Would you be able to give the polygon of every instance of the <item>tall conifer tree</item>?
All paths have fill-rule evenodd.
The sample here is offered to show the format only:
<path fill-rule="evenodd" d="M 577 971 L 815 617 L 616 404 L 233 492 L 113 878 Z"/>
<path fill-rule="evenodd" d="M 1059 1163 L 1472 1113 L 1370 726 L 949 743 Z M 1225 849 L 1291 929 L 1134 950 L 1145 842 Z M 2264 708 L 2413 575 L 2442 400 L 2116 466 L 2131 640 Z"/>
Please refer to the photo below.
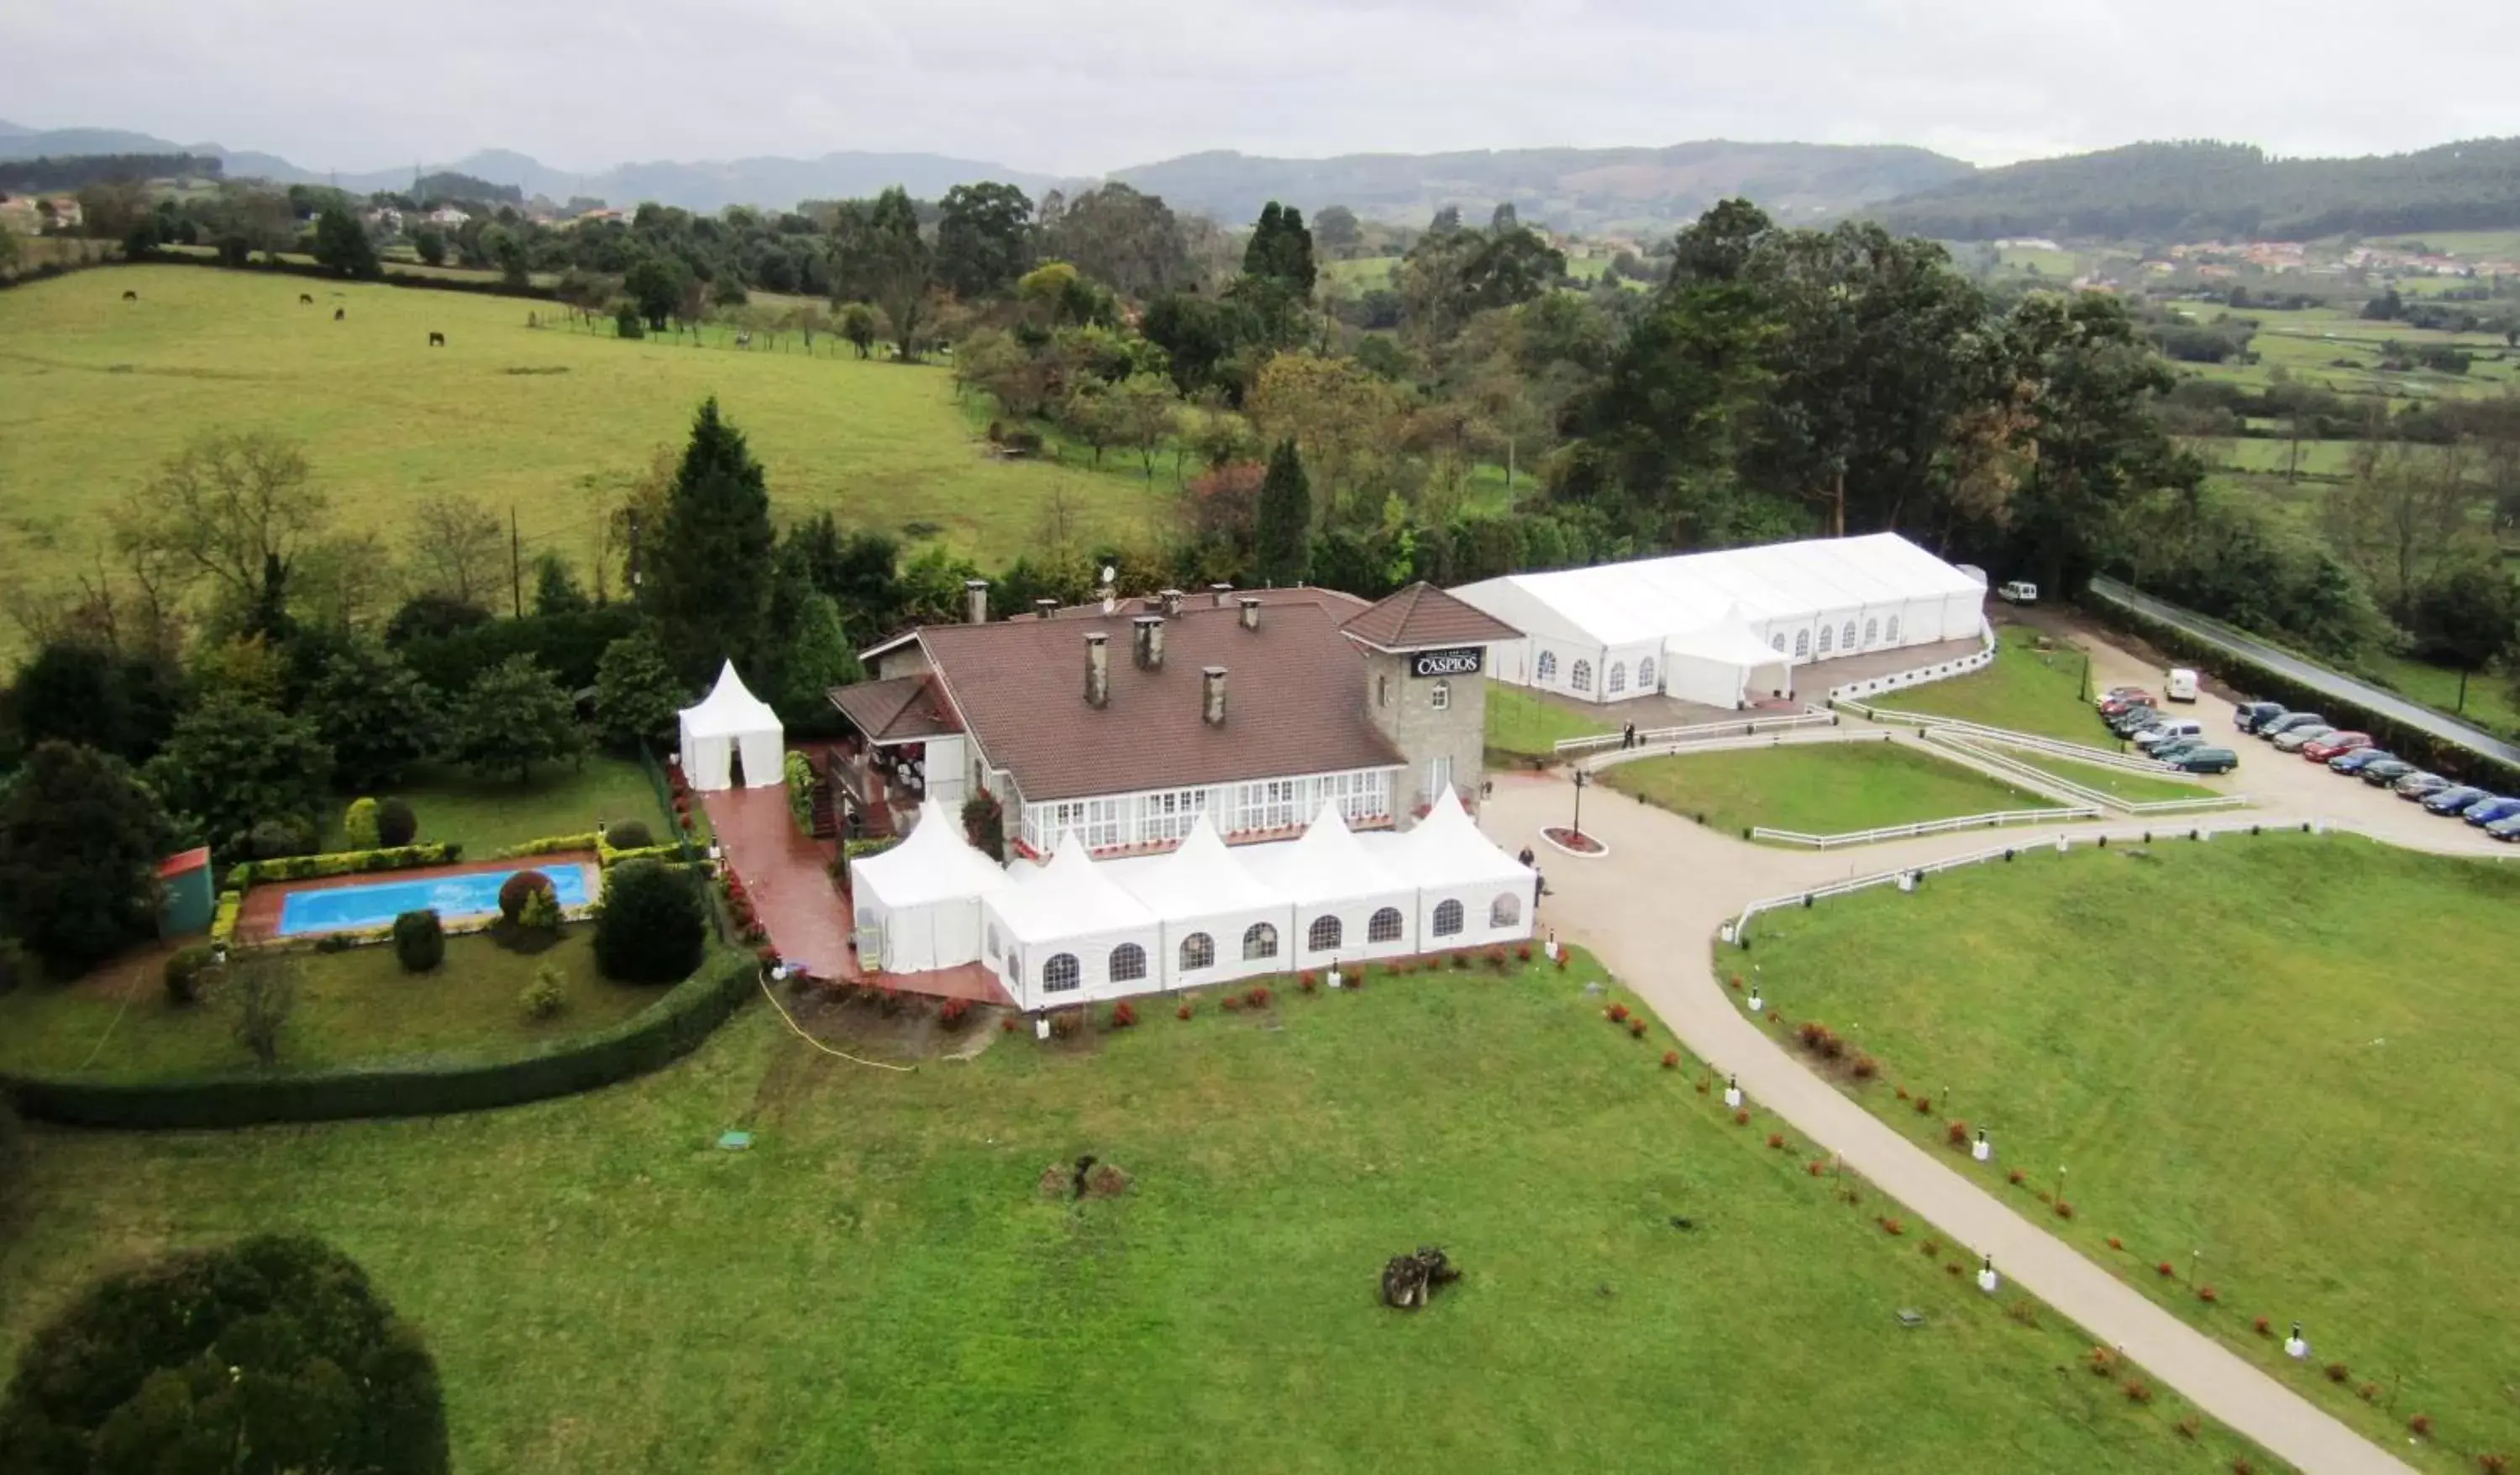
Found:
<path fill-rule="evenodd" d="M 713 679 L 721 662 L 732 658 L 741 669 L 758 671 L 768 637 L 766 627 L 774 540 L 764 474 L 740 430 L 725 421 L 713 396 L 702 405 L 668 498 L 665 516 L 639 592 L 644 607 L 656 618 L 667 657 L 684 680 L 699 685 Z"/>
<path fill-rule="evenodd" d="M 1293 439 L 1282 440 L 1273 451 L 1259 497 L 1255 544 L 1256 572 L 1264 582 L 1274 585 L 1299 584 L 1309 575 L 1311 506 L 1308 482 Z"/>

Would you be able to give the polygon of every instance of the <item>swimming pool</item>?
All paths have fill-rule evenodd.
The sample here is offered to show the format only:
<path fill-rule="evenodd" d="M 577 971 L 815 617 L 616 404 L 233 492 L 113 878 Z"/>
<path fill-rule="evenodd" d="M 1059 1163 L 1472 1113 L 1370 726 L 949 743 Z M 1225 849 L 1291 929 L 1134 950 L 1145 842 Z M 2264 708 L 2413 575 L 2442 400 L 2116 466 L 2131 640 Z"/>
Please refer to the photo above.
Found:
<path fill-rule="evenodd" d="M 499 888 L 511 876 L 525 869 L 538 870 L 552 880 L 557 899 L 564 909 L 584 906 L 591 898 L 591 867 L 579 864 L 463 873 L 297 891 L 285 896 L 276 932 L 283 936 L 386 926 L 405 911 L 435 910 L 446 923 L 497 914 Z"/>

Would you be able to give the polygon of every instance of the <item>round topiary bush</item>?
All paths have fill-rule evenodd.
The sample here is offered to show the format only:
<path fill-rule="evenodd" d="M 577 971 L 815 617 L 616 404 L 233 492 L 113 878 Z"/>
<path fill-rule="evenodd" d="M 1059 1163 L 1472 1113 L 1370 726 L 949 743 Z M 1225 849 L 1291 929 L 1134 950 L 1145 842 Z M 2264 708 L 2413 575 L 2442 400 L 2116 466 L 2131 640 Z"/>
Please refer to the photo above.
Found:
<path fill-rule="evenodd" d="M 404 971 L 414 973 L 431 971 L 442 962 L 445 951 L 445 936 L 439 915 L 433 910 L 419 910 L 399 914 L 393 924 L 392 938 L 397 958 Z"/>
<path fill-rule="evenodd" d="M 312 1237 L 262 1235 L 221 1248 L 181 1252 L 98 1280 L 26 1343 L 0 1408 L 0 1446 L 13 1469 L 274 1468 L 368 1471 L 378 1475 L 444 1475 L 450 1458 L 438 1370 L 416 1329 L 402 1320 L 353 1261 Z"/>
<path fill-rule="evenodd" d="M 387 797 L 377 804 L 376 815 L 379 846 L 397 847 L 411 844 L 419 833 L 416 814 L 408 802 L 398 797 Z"/>
<path fill-rule="evenodd" d="M 381 841 L 377 803 L 373 798 L 359 797 L 350 804 L 344 814 L 343 830 L 348 849 L 360 851 L 379 848 Z"/>
<path fill-rule="evenodd" d="M 214 964 L 215 954 L 208 945 L 192 945 L 179 950 L 167 959 L 162 971 L 163 987 L 169 1002 L 179 1006 L 192 1005 L 200 998 L 202 978 Z"/>
<path fill-rule="evenodd" d="M 247 844 L 251 857 L 256 860 L 279 859 L 315 853 L 319 846 L 319 840 L 311 825 L 296 817 L 260 821 L 248 832 Z"/>
<path fill-rule="evenodd" d="M 608 825 L 606 834 L 607 843 L 613 849 L 626 850 L 647 848 L 654 844 L 650 827 L 644 821 L 628 820 Z"/>
<path fill-rule="evenodd" d="M 530 897 L 536 892 L 552 893 L 555 888 L 549 876 L 538 871 L 526 870 L 512 874 L 501 886 L 498 897 L 501 919 L 513 925 L 520 920 Z"/>
<path fill-rule="evenodd" d="M 634 983 L 671 983 L 682 979 L 698 968 L 706 947 L 705 910 L 697 885 L 689 875 L 652 859 L 624 862 L 607 873 L 594 940 L 597 966 L 608 978 Z"/>

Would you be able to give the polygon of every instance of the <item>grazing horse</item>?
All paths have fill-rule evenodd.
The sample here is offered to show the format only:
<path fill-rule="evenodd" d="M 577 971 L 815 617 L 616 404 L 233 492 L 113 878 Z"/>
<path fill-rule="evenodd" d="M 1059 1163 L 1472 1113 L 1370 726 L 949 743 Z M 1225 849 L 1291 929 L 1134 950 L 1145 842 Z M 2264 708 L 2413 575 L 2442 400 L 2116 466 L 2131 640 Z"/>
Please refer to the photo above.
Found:
<path fill-rule="evenodd" d="M 337 307 L 333 320 L 337 322 L 340 322 L 345 320 L 346 309 L 341 307 Z"/>
<path fill-rule="evenodd" d="M 135 302 L 139 299 L 136 291 L 127 290 L 122 292 L 122 300 Z"/>
<path fill-rule="evenodd" d="M 432 331 L 428 335 L 428 345 L 434 347 L 446 346 L 447 342 L 446 335 L 441 332 Z"/>
<path fill-rule="evenodd" d="M 314 300 L 311 294 L 301 293 L 298 299 L 302 305 L 313 305 Z"/>
<path fill-rule="evenodd" d="M 748 332 L 740 334 L 735 337 L 735 346 L 742 348 L 749 348 L 753 337 Z"/>

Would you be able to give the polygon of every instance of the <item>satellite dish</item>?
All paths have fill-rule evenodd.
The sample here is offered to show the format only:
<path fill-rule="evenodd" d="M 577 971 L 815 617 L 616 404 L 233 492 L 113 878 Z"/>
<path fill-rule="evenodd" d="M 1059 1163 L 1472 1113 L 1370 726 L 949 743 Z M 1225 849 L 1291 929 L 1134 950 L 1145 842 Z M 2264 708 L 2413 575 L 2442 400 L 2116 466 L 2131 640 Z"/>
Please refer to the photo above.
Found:
<path fill-rule="evenodd" d="M 1112 566 L 1106 565 L 1102 570 L 1101 579 L 1103 586 L 1110 586 L 1116 582 L 1116 569 Z"/>

